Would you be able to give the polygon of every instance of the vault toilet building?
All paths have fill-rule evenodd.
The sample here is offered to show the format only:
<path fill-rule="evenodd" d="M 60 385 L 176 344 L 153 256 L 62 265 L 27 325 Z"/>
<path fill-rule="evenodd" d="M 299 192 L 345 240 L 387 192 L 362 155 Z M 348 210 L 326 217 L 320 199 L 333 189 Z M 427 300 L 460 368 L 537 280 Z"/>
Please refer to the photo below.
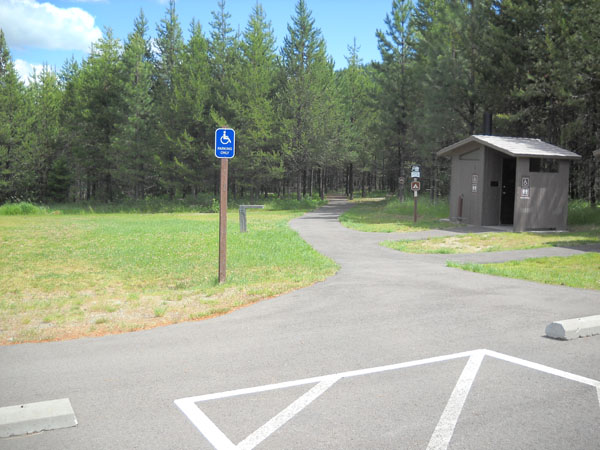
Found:
<path fill-rule="evenodd" d="M 565 230 L 567 225 L 569 173 L 570 160 L 581 159 L 580 155 L 544 142 L 538 139 L 516 138 L 485 135 L 473 135 L 459 142 L 444 148 L 437 152 L 438 156 L 451 157 L 450 216 L 451 220 L 481 226 L 513 225 L 513 231 L 542 230 Z"/>

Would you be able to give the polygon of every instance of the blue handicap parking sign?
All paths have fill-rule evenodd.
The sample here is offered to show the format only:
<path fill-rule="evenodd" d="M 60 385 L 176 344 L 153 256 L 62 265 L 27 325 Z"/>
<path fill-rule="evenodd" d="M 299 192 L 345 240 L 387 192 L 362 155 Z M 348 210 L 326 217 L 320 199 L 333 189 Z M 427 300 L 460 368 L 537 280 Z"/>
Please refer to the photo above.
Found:
<path fill-rule="evenodd" d="M 235 155 L 235 130 L 228 128 L 220 128 L 215 131 L 215 156 L 218 158 L 233 158 Z"/>

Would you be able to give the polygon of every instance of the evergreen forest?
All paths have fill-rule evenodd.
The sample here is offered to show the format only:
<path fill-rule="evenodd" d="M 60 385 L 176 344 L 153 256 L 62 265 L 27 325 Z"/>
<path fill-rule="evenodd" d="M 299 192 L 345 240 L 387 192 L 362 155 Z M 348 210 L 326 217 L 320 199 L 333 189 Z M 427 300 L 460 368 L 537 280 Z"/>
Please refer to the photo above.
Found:
<path fill-rule="evenodd" d="M 182 25 L 173 0 L 169 2 L 160 22 L 151 26 L 141 10 L 127 38 L 121 42 L 108 28 L 83 60 L 68 59 L 58 71 L 46 67 L 24 84 L 19 78 L 3 33 L 0 29 L 0 203 L 21 201 L 42 202 L 88 201 L 111 202 L 158 197 L 172 199 L 216 195 L 219 187 L 219 162 L 214 153 L 214 129 L 228 126 L 236 130 L 236 155 L 229 164 L 229 189 L 234 198 L 292 194 L 298 198 L 340 191 L 352 196 L 381 190 L 402 196 L 408 187 L 400 184 L 400 177 L 409 177 L 411 164 L 421 165 L 422 187 L 431 197 L 445 195 L 449 187 L 448 161 L 436 159 L 435 151 L 474 134 L 482 134 L 484 114 L 492 114 L 494 134 L 517 137 L 534 137 L 581 154 L 582 160 L 572 163 L 570 196 L 596 203 L 596 175 L 592 152 L 600 147 L 600 1 L 592 0 L 390 0 L 390 11 L 382 11 L 381 29 L 375 30 L 382 61 L 364 63 L 357 42 L 348 42 L 347 67 L 336 71 L 320 29 L 305 0 L 298 0 L 280 49 L 266 11 L 257 3 L 243 30 L 233 30 L 225 0 L 217 1 L 207 31 L 194 21 Z M 189 39 L 183 37 L 182 26 L 189 26 Z"/>

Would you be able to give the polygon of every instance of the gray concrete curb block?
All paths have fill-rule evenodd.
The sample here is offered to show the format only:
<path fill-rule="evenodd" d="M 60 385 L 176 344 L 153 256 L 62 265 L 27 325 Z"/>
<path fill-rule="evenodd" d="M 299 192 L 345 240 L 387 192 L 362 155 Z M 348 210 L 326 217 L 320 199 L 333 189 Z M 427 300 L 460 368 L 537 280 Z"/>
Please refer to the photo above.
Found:
<path fill-rule="evenodd" d="M 564 320 L 553 322 L 546 327 L 546 336 L 557 339 L 566 340 L 575 339 L 581 337 L 587 337 L 600 334 L 600 315 Z"/>
<path fill-rule="evenodd" d="M 77 421 L 75 415 L 68 398 L 20 405 L 0 408 L 0 437 L 3 438 L 62 428 L 72 427 L 77 425 Z"/>

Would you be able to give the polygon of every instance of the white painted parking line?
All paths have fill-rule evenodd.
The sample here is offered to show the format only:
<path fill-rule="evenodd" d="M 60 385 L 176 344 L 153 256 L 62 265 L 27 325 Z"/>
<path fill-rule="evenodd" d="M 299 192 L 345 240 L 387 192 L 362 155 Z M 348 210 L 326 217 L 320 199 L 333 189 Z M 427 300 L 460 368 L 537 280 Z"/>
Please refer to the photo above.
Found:
<path fill-rule="evenodd" d="M 365 369 L 351 371 L 260 386 L 178 399 L 174 402 L 216 450 L 252 450 L 289 421 L 341 379 L 373 374 L 412 367 L 422 366 L 462 358 L 469 358 L 461 374 L 429 442 L 427 450 L 447 450 L 467 397 L 483 360 L 486 356 L 594 387 L 600 404 L 600 381 L 592 379 L 522 359 L 485 349 L 470 351 Z M 235 445 L 199 407 L 197 403 L 299 386 L 313 384 L 312 388 L 239 443 Z"/>
<path fill-rule="evenodd" d="M 427 450 L 446 450 L 449 444 L 459 417 L 462 411 L 465 402 L 485 355 L 485 351 L 476 351 L 469 359 L 454 389 L 430 440 Z"/>
<path fill-rule="evenodd" d="M 213 446 L 215 449 L 222 450 L 233 450 L 237 449 L 237 446 L 231 442 L 219 428 L 192 402 L 187 399 L 179 399 L 174 402 L 180 409 Z"/>
<path fill-rule="evenodd" d="M 333 376 L 322 381 L 307 392 L 253 433 L 245 439 L 238 445 L 238 449 L 243 450 L 252 450 L 259 444 L 316 399 L 341 378 Z"/>
<path fill-rule="evenodd" d="M 500 353 L 486 349 L 486 355 L 498 359 L 518 365 L 530 368 L 535 370 L 553 375 L 591 386 L 600 387 L 600 381 L 595 380 L 567 372 L 547 366 Z"/>

